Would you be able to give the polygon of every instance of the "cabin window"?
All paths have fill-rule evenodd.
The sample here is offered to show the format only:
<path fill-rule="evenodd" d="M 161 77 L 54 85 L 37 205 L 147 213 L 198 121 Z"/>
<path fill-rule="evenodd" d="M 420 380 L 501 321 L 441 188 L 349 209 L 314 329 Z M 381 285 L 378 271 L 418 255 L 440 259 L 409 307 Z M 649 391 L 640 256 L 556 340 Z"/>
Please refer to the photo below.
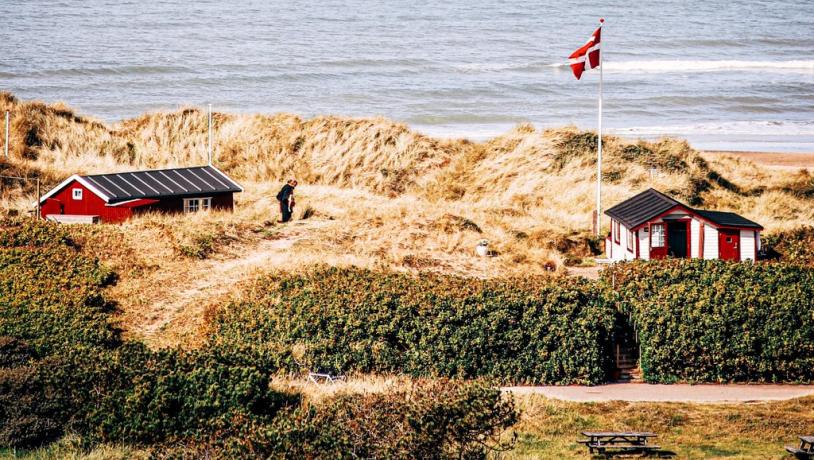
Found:
<path fill-rule="evenodd" d="M 664 247 L 665 243 L 664 232 L 664 224 L 651 224 L 651 247 L 656 248 Z"/>
<path fill-rule="evenodd" d="M 628 229 L 627 234 L 627 248 L 632 251 L 634 248 L 634 232 Z"/>
<path fill-rule="evenodd" d="M 614 242 L 618 244 L 620 241 L 620 224 L 618 221 L 614 221 L 613 224 Z"/>
<path fill-rule="evenodd" d="M 184 213 L 191 213 L 208 210 L 211 208 L 211 198 L 206 197 L 204 198 L 194 198 L 184 199 Z"/>
<path fill-rule="evenodd" d="M 83 190 L 80 188 L 76 188 L 72 189 L 72 196 L 73 200 L 82 200 L 83 196 Z"/>

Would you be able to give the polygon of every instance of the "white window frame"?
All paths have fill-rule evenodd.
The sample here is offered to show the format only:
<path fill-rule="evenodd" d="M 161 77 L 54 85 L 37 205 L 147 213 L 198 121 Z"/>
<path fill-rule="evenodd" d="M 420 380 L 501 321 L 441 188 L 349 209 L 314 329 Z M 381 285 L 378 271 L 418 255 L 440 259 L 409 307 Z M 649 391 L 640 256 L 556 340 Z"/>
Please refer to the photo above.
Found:
<path fill-rule="evenodd" d="M 81 201 L 83 198 L 83 189 L 79 188 L 73 188 L 72 191 L 72 199 L 74 200 Z"/>
<path fill-rule="evenodd" d="M 207 211 L 211 209 L 211 197 L 198 197 L 194 198 L 187 198 L 183 199 L 183 209 L 184 213 L 192 213 L 202 211 Z"/>
<path fill-rule="evenodd" d="M 650 243 L 651 248 L 660 248 L 665 247 L 666 240 L 665 242 L 666 225 L 663 223 L 656 224 L 651 224 L 651 228 Z M 657 228 L 660 231 L 656 231 Z"/>

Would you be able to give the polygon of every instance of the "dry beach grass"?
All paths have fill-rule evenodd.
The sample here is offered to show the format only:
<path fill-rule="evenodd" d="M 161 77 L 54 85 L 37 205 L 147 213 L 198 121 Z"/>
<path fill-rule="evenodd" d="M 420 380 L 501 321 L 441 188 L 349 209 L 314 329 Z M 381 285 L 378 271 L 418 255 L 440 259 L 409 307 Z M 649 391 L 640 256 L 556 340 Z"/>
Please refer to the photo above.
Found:
<path fill-rule="evenodd" d="M 225 296 L 238 295 L 242 282 L 267 269 L 293 270 L 319 263 L 412 271 L 427 270 L 483 277 L 563 271 L 565 263 L 590 265 L 597 243 L 591 239 L 590 224 L 594 201 L 596 135 L 570 128 L 541 131 L 525 124 L 481 144 L 462 139 L 435 139 L 383 118 L 360 119 L 326 116 L 305 119 L 289 114 L 264 115 L 214 113 L 215 164 L 243 184 L 247 191 L 237 196 L 236 212 L 189 216 L 146 215 L 119 226 L 79 227 L 71 229 L 84 246 L 119 273 L 120 281 L 110 294 L 119 302 L 124 329 L 157 345 L 194 342 L 204 311 Z M 63 104 L 22 101 L 7 93 L 0 94 L 0 110 L 12 111 L 10 159 L 0 161 L 0 173 L 42 178 L 45 190 L 73 173 L 93 173 L 202 164 L 205 160 L 207 132 L 206 113 L 198 108 L 147 114 L 111 125 L 78 114 Z M 693 205 L 736 211 L 763 224 L 770 233 L 814 222 L 814 180 L 808 171 L 767 168 L 736 156 L 700 154 L 682 140 L 666 139 L 655 142 L 637 142 L 607 136 L 603 195 L 606 206 L 653 186 Z M 2 181 L 0 207 L 5 212 L 27 212 L 34 197 L 33 183 Z M 296 223 L 278 225 L 274 197 L 283 179 L 298 177 Z M 479 240 L 488 239 L 496 257 L 476 258 L 472 251 Z"/>

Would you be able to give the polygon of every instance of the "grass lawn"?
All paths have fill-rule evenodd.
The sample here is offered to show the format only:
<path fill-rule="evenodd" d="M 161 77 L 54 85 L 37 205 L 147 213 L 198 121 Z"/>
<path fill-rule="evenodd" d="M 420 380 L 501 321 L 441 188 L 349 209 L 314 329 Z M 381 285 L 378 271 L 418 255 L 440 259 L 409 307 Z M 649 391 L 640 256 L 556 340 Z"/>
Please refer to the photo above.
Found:
<path fill-rule="evenodd" d="M 583 430 L 623 430 L 654 431 L 659 435 L 654 442 L 665 450 L 675 453 L 675 458 L 688 459 L 784 459 L 793 457 L 785 455 L 784 445 L 798 443 L 797 435 L 814 433 L 814 396 L 788 401 L 746 404 L 632 403 L 623 402 L 577 403 L 559 401 L 532 394 L 516 398 L 518 407 L 522 411 L 521 420 L 515 427 L 518 439 L 515 450 L 496 456 L 501 459 L 572 458 L 588 459 L 587 449 L 576 441 Z"/>

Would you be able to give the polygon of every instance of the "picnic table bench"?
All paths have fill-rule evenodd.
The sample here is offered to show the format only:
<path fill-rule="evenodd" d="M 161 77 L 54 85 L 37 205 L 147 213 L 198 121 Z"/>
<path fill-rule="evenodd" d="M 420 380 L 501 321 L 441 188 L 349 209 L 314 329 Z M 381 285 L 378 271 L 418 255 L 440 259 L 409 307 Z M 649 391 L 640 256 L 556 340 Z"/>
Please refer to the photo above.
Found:
<path fill-rule="evenodd" d="M 593 454 L 595 450 L 600 454 L 607 454 L 609 450 L 616 452 L 640 452 L 647 453 L 661 449 L 656 445 L 648 444 L 648 439 L 658 436 L 654 433 L 650 432 L 586 432 L 580 433 L 588 439 L 577 440 L 588 447 L 589 453 Z"/>
<path fill-rule="evenodd" d="M 346 380 L 345 375 L 334 375 L 326 373 L 308 372 L 308 379 L 315 384 L 319 385 L 322 383 L 331 384 L 339 382 L 345 382 Z"/>
<path fill-rule="evenodd" d="M 814 459 L 814 436 L 799 436 L 800 442 L 799 447 L 791 446 L 786 446 L 785 450 L 794 455 L 798 458 L 807 459 Z"/>
<path fill-rule="evenodd" d="M 299 367 L 307 372 L 308 380 L 316 385 L 327 384 L 333 384 L 339 382 L 346 382 L 346 377 L 331 370 L 319 369 L 312 369 L 304 364 L 296 360 L 293 360 Z"/>

